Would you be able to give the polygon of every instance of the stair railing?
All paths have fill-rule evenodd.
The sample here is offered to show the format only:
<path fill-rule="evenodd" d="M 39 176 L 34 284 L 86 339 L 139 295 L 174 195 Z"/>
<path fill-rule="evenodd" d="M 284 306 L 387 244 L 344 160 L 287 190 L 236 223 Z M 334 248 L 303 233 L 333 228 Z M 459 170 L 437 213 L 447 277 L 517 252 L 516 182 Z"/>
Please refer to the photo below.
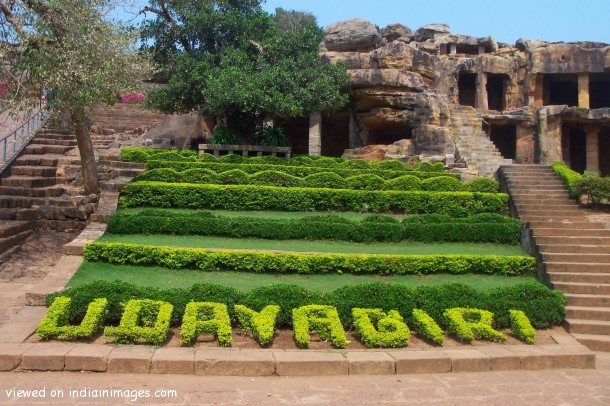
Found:
<path fill-rule="evenodd" d="M 9 134 L 0 139 L 0 151 L 1 155 L 0 168 L 0 174 L 4 171 L 21 151 L 29 142 L 43 125 L 48 115 L 44 111 L 40 111 L 32 116 L 19 127 L 14 130 Z"/>

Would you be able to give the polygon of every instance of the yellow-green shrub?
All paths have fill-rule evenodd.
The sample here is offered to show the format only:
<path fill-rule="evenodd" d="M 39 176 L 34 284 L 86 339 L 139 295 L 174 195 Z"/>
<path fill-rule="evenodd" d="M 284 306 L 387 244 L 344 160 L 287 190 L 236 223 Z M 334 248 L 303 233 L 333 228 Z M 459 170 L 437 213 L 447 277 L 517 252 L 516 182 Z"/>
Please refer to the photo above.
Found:
<path fill-rule="evenodd" d="M 370 309 L 352 308 L 353 323 L 356 334 L 362 341 L 367 348 L 397 348 L 406 346 L 410 336 L 410 331 L 400 314 L 394 310 L 390 310 L 387 314 L 380 309 Z"/>
<path fill-rule="evenodd" d="M 344 348 L 350 343 L 347 339 L 336 308 L 332 306 L 318 305 L 308 305 L 293 310 L 293 323 L 294 335 L 297 346 L 304 348 L 308 347 L 310 339 L 310 332 L 315 330 L 322 339 L 330 341 L 332 345 L 338 348 Z"/>
<path fill-rule="evenodd" d="M 227 347 L 231 345 L 232 337 L 232 332 L 231 323 L 226 304 L 207 302 L 189 302 L 186 307 L 180 332 L 181 345 L 186 346 L 191 345 L 196 338 L 202 334 L 211 334 L 217 338 L 221 347 Z"/>
<path fill-rule="evenodd" d="M 501 333 L 493 329 L 492 325 L 493 321 L 493 313 L 485 310 L 465 308 L 455 308 L 445 310 L 444 315 L 447 326 L 447 331 L 456 335 L 456 337 L 462 341 L 469 342 L 475 339 L 482 339 L 494 341 L 505 341 L 506 337 Z"/>
<path fill-rule="evenodd" d="M 252 337 L 260 344 L 264 346 L 270 344 L 273 340 L 277 316 L 280 310 L 280 307 L 276 305 L 268 305 L 259 312 L 254 311 L 247 307 L 242 305 L 235 305 L 234 307 L 236 316 L 244 329 L 252 332 Z"/>

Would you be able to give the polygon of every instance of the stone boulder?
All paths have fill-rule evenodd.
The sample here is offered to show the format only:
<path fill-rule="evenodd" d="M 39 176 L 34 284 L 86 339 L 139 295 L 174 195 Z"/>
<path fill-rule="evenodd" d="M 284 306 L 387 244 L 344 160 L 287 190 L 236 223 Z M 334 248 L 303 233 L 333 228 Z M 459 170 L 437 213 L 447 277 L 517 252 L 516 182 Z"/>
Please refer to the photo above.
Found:
<path fill-rule="evenodd" d="M 382 69 L 396 69 L 411 70 L 413 58 L 414 49 L 404 42 L 400 41 L 395 41 L 387 44 L 380 48 L 379 48 L 372 52 L 371 56 L 371 60 L 375 68 Z"/>
<path fill-rule="evenodd" d="M 341 158 L 354 159 L 363 159 L 369 161 L 384 161 L 388 147 L 387 145 L 368 145 L 359 148 L 351 149 L 346 149 L 343 154 Z"/>
<path fill-rule="evenodd" d="M 399 38 L 409 36 L 412 34 L 412 30 L 404 25 L 396 23 L 398 24 L 391 24 L 383 28 L 380 32 L 380 36 L 384 39 L 389 43 L 399 39 Z"/>
<path fill-rule="evenodd" d="M 370 51 L 376 48 L 381 40 L 377 26 L 366 20 L 359 18 L 335 23 L 328 26 L 324 29 L 324 45 L 328 51 L 341 52 L 347 52 Z"/>
<path fill-rule="evenodd" d="M 534 50 L 540 47 L 542 47 L 548 44 L 548 42 L 534 39 L 535 40 L 530 40 L 521 38 L 517 40 L 515 45 L 517 49 L 523 52 L 530 52 L 530 53 Z"/>
<path fill-rule="evenodd" d="M 386 156 L 386 158 L 391 159 L 400 159 L 415 155 L 416 153 L 415 145 L 411 139 L 404 139 L 396 142 L 388 146 Z"/>
<path fill-rule="evenodd" d="M 434 38 L 439 35 L 446 35 L 451 33 L 450 27 L 445 24 L 440 24 L 434 23 L 436 24 L 429 24 L 422 27 L 418 29 L 415 33 L 415 41 L 421 42 L 429 40 Z"/>

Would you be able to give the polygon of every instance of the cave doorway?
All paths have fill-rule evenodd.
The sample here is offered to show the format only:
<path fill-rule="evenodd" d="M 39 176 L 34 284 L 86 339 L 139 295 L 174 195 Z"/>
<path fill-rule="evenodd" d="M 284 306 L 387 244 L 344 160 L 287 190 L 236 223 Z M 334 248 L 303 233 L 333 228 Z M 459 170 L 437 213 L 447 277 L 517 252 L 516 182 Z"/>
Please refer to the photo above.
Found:
<path fill-rule="evenodd" d="M 515 124 L 491 124 L 489 127 L 489 137 L 501 154 L 506 159 L 516 159 L 517 141 L 517 129 Z"/>
<path fill-rule="evenodd" d="M 586 142 L 586 134 L 584 128 L 581 126 L 564 126 L 562 129 L 562 138 L 564 161 L 568 162 L 571 169 L 582 174 L 586 169 L 587 165 Z"/>
<path fill-rule="evenodd" d="M 605 126 L 601 130 L 599 136 L 599 168 L 601 176 L 610 176 L 610 127 Z"/>
<path fill-rule="evenodd" d="M 502 111 L 506 109 L 506 91 L 508 79 L 507 75 L 501 74 L 493 74 L 489 73 L 491 74 L 487 74 L 487 82 L 486 86 L 488 97 L 488 109 L 491 110 Z"/>
<path fill-rule="evenodd" d="M 413 133 L 413 128 L 409 125 L 407 123 L 394 121 L 387 121 L 374 125 L 368 124 L 367 129 L 368 135 L 366 144 L 369 145 L 379 145 L 377 144 L 389 145 L 404 139 L 412 139 Z"/>
<path fill-rule="evenodd" d="M 606 108 L 610 107 L 610 74 L 607 73 L 603 74 L 591 74 L 590 77 L 589 87 L 590 103 L 590 108 L 593 109 Z"/>
<path fill-rule="evenodd" d="M 341 157 L 345 150 L 349 148 L 350 126 L 350 111 L 344 111 L 331 114 L 323 114 L 322 120 L 321 156 L 337 157 Z"/>
<path fill-rule="evenodd" d="M 458 84 L 459 104 L 466 106 L 476 107 L 477 78 L 477 76 L 475 73 L 465 72 L 459 72 Z"/>
<path fill-rule="evenodd" d="M 294 118 L 287 120 L 280 125 L 283 129 L 285 134 L 289 141 L 292 149 L 292 154 L 302 154 L 307 155 L 309 152 L 309 126 L 310 122 L 309 117 L 303 117 L 301 118 Z"/>
<path fill-rule="evenodd" d="M 575 74 L 552 74 L 544 76 L 544 87 L 543 91 L 544 95 L 544 105 L 565 105 L 574 107 L 578 107 L 579 103 L 578 92 L 578 76 Z"/>

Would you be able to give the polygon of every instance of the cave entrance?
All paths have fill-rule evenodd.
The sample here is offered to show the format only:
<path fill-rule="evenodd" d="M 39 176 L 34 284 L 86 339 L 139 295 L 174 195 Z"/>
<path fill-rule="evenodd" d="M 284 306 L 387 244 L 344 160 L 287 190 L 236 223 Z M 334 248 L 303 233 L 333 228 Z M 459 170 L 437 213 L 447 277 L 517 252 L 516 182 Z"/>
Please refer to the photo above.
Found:
<path fill-rule="evenodd" d="M 601 176 L 610 176 L 610 127 L 602 127 L 599 136 L 599 168 Z"/>
<path fill-rule="evenodd" d="M 605 73 L 603 74 L 591 74 L 590 77 L 589 87 L 590 103 L 590 108 L 593 109 L 606 108 L 610 107 L 610 73 Z"/>
<path fill-rule="evenodd" d="M 379 144 L 388 145 L 392 144 L 400 140 L 407 139 L 412 139 L 413 133 L 413 128 L 409 125 L 407 123 L 395 121 L 386 121 L 374 124 L 370 123 L 367 123 L 368 136 L 367 141 L 367 145 L 375 145 Z"/>
<path fill-rule="evenodd" d="M 506 106 L 506 89 L 508 80 L 508 76 L 503 74 L 491 74 L 491 73 L 487 75 L 487 83 L 486 87 L 488 96 L 488 109 L 491 110 L 501 111 L 505 110 Z"/>
<path fill-rule="evenodd" d="M 501 154 L 506 159 L 516 159 L 517 131 L 516 125 L 512 124 L 491 124 L 489 127 L 489 137 Z"/>
<path fill-rule="evenodd" d="M 456 50 L 456 54 L 471 55 L 478 55 L 479 53 L 479 46 L 477 45 L 455 44 Z"/>
<path fill-rule="evenodd" d="M 345 150 L 349 148 L 350 120 L 350 111 L 344 111 L 331 114 L 323 114 L 322 123 L 321 152 L 322 156 L 337 157 L 341 157 Z"/>
<path fill-rule="evenodd" d="M 309 152 L 309 117 L 305 117 L 301 118 L 293 118 L 286 121 L 281 124 L 285 134 L 289 141 L 292 149 L 292 154 L 302 154 L 307 155 Z"/>
<path fill-rule="evenodd" d="M 578 94 L 578 76 L 575 74 L 552 74 L 544 76 L 544 105 L 564 105 L 576 107 L 579 105 Z"/>
<path fill-rule="evenodd" d="M 464 72 L 460 72 L 458 82 L 459 104 L 466 106 L 476 107 L 477 77 L 476 73 Z"/>
<path fill-rule="evenodd" d="M 569 163 L 569 167 L 576 172 L 583 173 L 586 169 L 587 165 L 586 142 L 586 134 L 584 128 L 581 126 L 569 126 L 563 125 L 562 132 L 563 159 Z"/>

